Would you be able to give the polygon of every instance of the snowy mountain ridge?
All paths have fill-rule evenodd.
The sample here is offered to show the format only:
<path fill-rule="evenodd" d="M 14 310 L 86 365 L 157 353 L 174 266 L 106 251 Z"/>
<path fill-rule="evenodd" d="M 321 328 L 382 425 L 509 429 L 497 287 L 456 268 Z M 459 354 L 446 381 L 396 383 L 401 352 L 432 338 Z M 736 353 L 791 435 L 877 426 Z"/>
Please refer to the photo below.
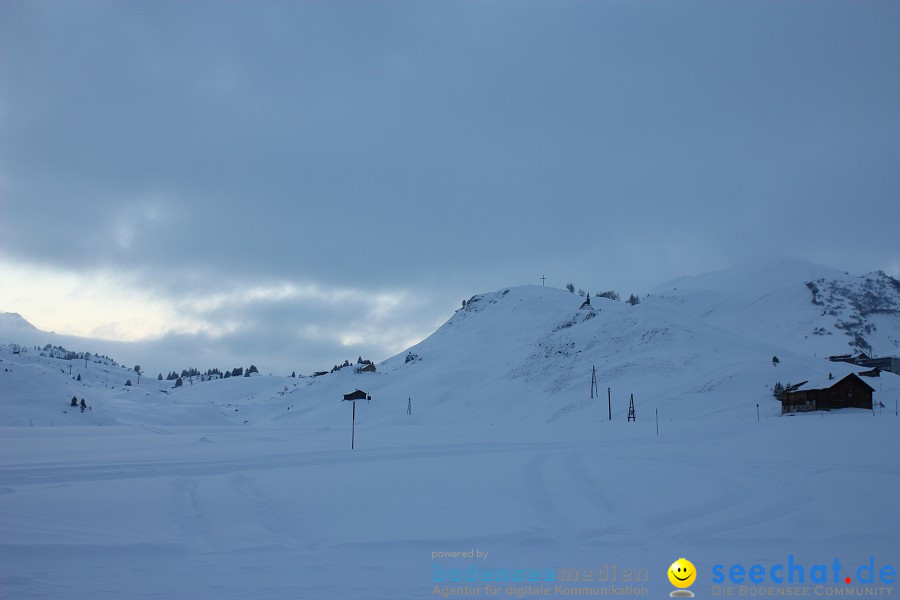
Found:
<path fill-rule="evenodd" d="M 769 416 L 780 416 L 780 405 L 770 392 L 775 385 L 850 373 L 855 366 L 828 362 L 825 357 L 850 350 L 858 334 L 885 354 L 897 352 L 900 327 L 896 281 L 882 274 L 857 278 L 798 261 L 783 261 L 761 269 L 741 268 L 678 280 L 650 294 L 636 305 L 595 296 L 590 309 L 581 308 L 583 297 L 560 289 L 526 285 L 474 296 L 427 339 L 377 365 L 376 373 L 358 373 L 349 368 L 315 378 L 258 377 L 213 381 L 188 380 L 178 389 L 170 382 L 143 378 L 139 384 L 124 386 L 135 373 L 111 363 L 99 370 L 96 365 L 31 355 L 3 355 L 6 395 L 15 401 L 0 406 L 0 423 L 20 425 L 60 418 L 71 424 L 141 422 L 173 425 L 181 421 L 244 424 L 267 421 L 328 426 L 342 419 L 339 398 L 359 388 L 379 399 L 364 419 L 392 422 L 404 416 L 408 400 L 436 423 L 535 421 L 552 422 L 571 419 L 606 420 L 608 408 L 597 400 L 609 388 L 620 418 L 627 397 L 639 398 L 639 419 L 649 419 L 650 409 L 681 419 L 737 417 L 759 402 Z M 93 407 L 90 419 L 63 413 L 59 403 L 70 398 L 84 393 Z M 887 372 L 877 383 L 878 390 L 890 393 L 900 377 Z M 777 354 L 781 361 L 775 369 L 770 359 Z M 591 391 L 592 372 L 597 378 L 597 388 Z"/>
<path fill-rule="evenodd" d="M 869 354 L 890 355 L 900 349 L 900 281 L 880 271 L 857 276 L 796 259 L 783 259 L 739 266 L 716 272 L 673 280 L 654 289 L 651 295 L 689 314 L 747 338 L 772 341 L 797 352 L 819 354 L 864 351 Z"/>

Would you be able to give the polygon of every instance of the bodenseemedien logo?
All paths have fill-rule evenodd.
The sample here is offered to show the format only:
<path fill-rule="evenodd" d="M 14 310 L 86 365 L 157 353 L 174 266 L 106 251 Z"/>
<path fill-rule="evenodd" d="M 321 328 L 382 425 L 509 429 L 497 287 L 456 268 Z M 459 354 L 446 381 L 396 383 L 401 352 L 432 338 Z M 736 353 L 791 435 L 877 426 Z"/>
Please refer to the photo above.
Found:
<path fill-rule="evenodd" d="M 684 558 L 678 558 L 669 568 L 667 575 L 672 585 L 681 589 L 673 590 L 670 594 L 671 597 L 694 597 L 694 593 L 687 588 L 693 584 L 696 579 L 697 573 L 693 563 Z"/>

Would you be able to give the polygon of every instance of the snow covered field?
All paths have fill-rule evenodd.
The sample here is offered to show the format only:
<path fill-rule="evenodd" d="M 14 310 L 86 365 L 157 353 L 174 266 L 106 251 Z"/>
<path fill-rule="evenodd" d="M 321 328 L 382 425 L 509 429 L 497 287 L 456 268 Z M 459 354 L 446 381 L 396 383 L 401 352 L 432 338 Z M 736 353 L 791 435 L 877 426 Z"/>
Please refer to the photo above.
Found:
<path fill-rule="evenodd" d="M 660 598 L 671 589 L 664 572 L 674 558 L 687 557 L 700 569 L 694 593 L 709 598 L 713 564 L 783 564 L 792 554 L 799 563 L 831 565 L 836 557 L 849 573 L 874 555 L 877 565 L 900 565 L 900 519 L 895 506 L 900 484 L 900 418 L 853 412 L 719 424 L 666 424 L 658 436 L 652 423 L 590 423 L 523 430 L 518 427 L 388 427 L 357 431 L 357 450 L 348 450 L 349 426 L 325 431 L 278 427 L 134 427 L 4 428 L 0 434 L 0 522 L 2 526 L 0 581 L 7 598 L 432 598 L 436 568 L 597 569 L 607 566 L 648 572 L 647 581 L 633 584 Z M 432 553 L 473 550 L 488 553 L 486 559 L 432 558 Z"/>

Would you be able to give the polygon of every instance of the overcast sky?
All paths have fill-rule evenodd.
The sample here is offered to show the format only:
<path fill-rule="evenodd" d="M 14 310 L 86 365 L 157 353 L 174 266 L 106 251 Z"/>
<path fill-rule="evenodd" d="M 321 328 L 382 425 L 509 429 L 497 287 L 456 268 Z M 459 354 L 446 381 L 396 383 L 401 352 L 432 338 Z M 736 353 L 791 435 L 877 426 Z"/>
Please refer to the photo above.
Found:
<path fill-rule="evenodd" d="M 788 255 L 859 273 L 880 269 L 900 275 L 900 2 L 483 1 L 473 2 L 70 1 L 0 0 L 0 310 L 18 312 L 43 330 L 114 339 L 149 341 L 171 367 L 225 368 L 255 362 L 263 372 L 309 372 L 358 355 L 381 361 L 430 333 L 470 295 L 513 285 L 546 283 L 641 293 L 669 278 L 716 269 L 761 256 Z"/>

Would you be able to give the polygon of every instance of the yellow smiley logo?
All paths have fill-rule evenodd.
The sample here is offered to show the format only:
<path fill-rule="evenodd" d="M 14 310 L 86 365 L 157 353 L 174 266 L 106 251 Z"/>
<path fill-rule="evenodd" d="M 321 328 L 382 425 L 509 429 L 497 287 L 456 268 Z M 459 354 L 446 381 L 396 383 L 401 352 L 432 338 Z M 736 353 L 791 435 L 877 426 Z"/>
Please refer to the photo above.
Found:
<path fill-rule="evenodd" d="M 668 577 L 672 585 L 679 588 L 686 588 L 693 584 L 696 578 L 696 570 L 693 564 L 689 561 L 683 558 L 678 558 L 670 567 L 668 571 Z"/>

